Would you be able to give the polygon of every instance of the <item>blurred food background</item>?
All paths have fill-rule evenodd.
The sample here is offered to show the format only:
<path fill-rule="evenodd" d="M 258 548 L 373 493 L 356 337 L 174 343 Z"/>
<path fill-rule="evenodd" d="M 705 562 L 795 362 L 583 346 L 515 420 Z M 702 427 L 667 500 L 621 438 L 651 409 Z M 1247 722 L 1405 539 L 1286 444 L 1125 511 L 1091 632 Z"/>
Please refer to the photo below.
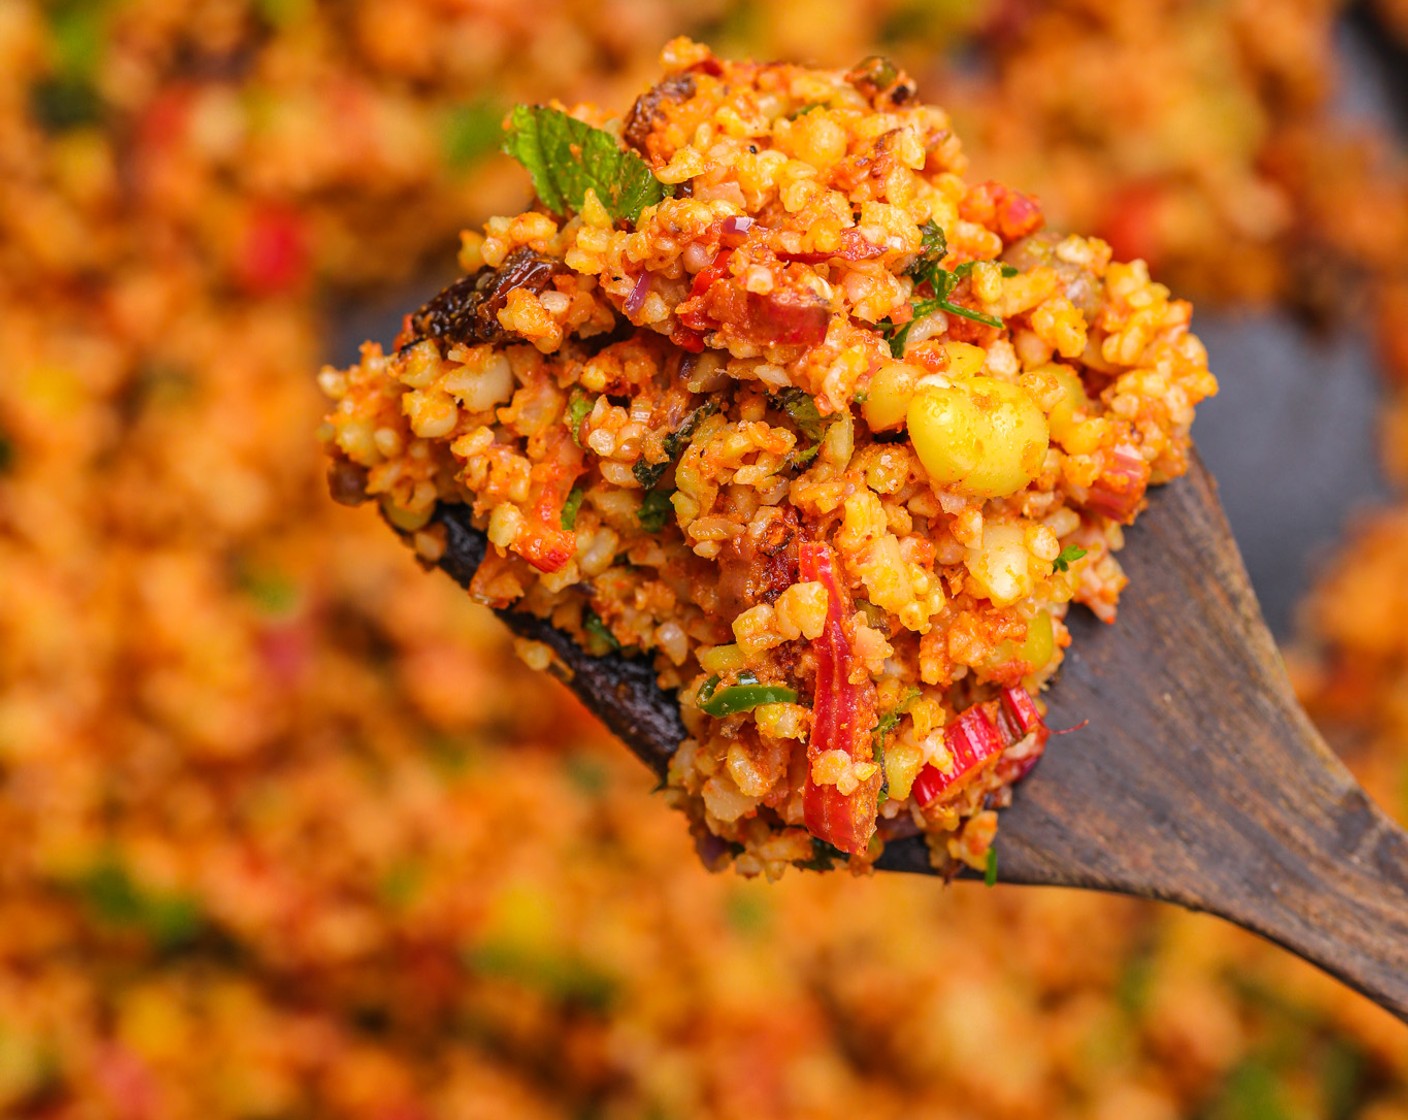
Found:
<path fill-rule="evenodd" d="M 323 409 L 313 376 L 452 275 L 457 230 L 524 202 L 527 176 L 493 152 L 505 107 L 550 96 L 628 107 L 668 37 L 687 32 L 727 51 L 848 66 L 875 49 L 900 60 L 954 116 L 977 173 L 1038 192 L 1055 225 L 1099 233 L 1197 304 L 1227 401 L 1209 406 L 1210 447 L 1304 698 L 1384 807 L 1408 818 L 1408 183 L 1393 117 L 1407 69 L 1408 4 L 1345 9 L 1330 0 L 769 0 L 342 0 L 0 0 L 0 1116 L 462 1118 L 941 1117 L 1259 1120 L 1408 1117 L 1408 1029 L 1308 967 L 1215 920 L 1127 900 L 1064 892 L 796 874 L 775 885 L 707 875 L 644 772 L 553 684 L 516 664 L 498 627 L 445 578 L 424 574 L 374 515 L 330 503 L 315 435 Z M 1352 516 L 1291 624 L 1310 548 L 1372 492 L 1379 509 Z M 1350 377 L 1340 425 L 1322 385 Z M 1341 366 L 1381 370 L 1373 385 Z"/>

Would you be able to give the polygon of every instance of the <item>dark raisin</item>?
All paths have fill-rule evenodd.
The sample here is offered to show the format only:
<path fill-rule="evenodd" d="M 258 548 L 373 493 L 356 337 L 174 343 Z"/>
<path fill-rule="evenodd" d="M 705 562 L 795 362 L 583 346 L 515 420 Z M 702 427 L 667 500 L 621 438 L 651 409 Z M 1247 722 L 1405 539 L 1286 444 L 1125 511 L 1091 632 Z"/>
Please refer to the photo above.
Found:
<path fill-rule="evenodd" d="M 538 295 L 547 288 L 555 274 L 567 271 L 562 262 L 524 247 L 510 254 L 498 270 L 486 268 L 451 285 L 427 303 L 411 317 L 411 325 L 416 337 L 437 339 L 451 344 L 462 343 L 473 344 L 503 342 L 510 337 L 497 319 L 498 312 L 506 305 L 509 293 L 518 288 L 525 288 Z"/>
<path fill-rule="evenodd" d="M 671 75 L 640 96 L 634 104 L 627 118 L 622 138 L 627 145 L 644 155 L 649 156 L 648 141 L 652 133 L 666 118 L 665 106 L 670 103 L 687 101 L 695 95 L 696 86 L 692 74 Z"/>
<path fill-rule="evenodd" d="M 337 459 L 329 465 L 327 475 L 330 494 L 334 501 L 340 504 L 351 506 L 359 505 L 367 499 L 366 486 L 368 475 L 367 469 L 344 459 Z"/>

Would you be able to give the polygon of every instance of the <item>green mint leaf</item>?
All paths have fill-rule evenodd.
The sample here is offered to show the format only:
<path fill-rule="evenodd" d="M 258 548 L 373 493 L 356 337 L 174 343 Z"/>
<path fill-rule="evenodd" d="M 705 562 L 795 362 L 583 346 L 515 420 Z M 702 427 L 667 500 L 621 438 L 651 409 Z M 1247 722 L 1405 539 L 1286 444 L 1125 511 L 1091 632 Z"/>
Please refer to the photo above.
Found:
<path fill-rule="evenodd" d="M 1053 572 L 1067 572 L 1071 564 L 1081 559 L 1087 555 L 1087 550 L 1075 545 L 1069 545 L 1064 548 L 1053 563 Z"/>
<path fill-rule="evenodd" d="M 674 512 L 669 492 L 661 490 L 651 490 L 646 496 L 637 512 L 637 519 L 642 529 L 650 533 L 658 533 L 662 531 Z"/>
<path fill-rule="evenodd" d="M 673 195 L 673 189 L 658 181 L 647 164 L 634 152 L 624 149 L 613 135 L 582 122 L 561 111 L 543 106 L 521 105 L 514 107 L 502 149 L 528 170 L 539 199 L 548 209 L 560 215 L 582 210 L 588 189 L 594 191 L 601 204 L 616 219 L 635 223 L 643 209 Z"/>
<path fill-rule="evenodd" d="M 563 530 L 571 531 L 575 529 L 577 515 L 584 498 L 584 491 L 580 488 L 574 487 L 567 496 L 560 518 L 560 523 Z"/>
<path fill-rule="evenodd" d="M 445 165 L 456 170 L 467 168 L 479 162 L 499 148 L 501 140 L 504 106 L 490 95 L 453 106 L 446 112 L 441 127 L 441 149 Z"/>

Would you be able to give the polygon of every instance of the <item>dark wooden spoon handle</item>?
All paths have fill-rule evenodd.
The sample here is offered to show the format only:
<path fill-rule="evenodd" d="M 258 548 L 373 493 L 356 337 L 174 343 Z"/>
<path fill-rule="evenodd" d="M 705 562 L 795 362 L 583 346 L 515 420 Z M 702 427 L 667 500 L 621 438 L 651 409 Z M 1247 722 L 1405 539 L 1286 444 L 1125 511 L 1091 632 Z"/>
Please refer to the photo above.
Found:
<path fill-rule="evenodd" d="M 1165 900 L 1220 915 L 1303 956 L 1408 1020 L 1408 837 L 1376 808 L 1320 738 L 1295 701 L 1206 470 L 1195 462 L 1189 476 L 1157 491 L 1120 557 L 1133 581 L 1117 626 L 1105 627 L 1084 612 L 1072 612 L 1075 641 L 1050 698 L 1053 727 L 1091 721 L 1088 730 L 1054 745 L 1003 816 L 997 842 L 999 878 L 1004 882 L 1085 887 Z M 684 734 L 675 697 L 658 689 L 647 658 L 593 657 L 544 621 L 512 610 L 499 613 L 516 634 L 550 645 L 561 662 L 560 677 L 659 776 Z M 446 506 L 438 513 L 449 545 L 440 566 L 466 587 L 484 556 L 485 541 L 463 507 Z M 932 873 L 922 841 L 911 839 L 888 845 L 881 869 Z"/>
<path fill-rule="evenodd" d="M 592 656 L 547 621 L 517 610 L 496 610 L 498 617 L 518 636 L 549 645 L 557 658 L 555 673 L 599 719 L 662 779 L 671 755 L 686 736 L 676 699 L 659 688 L 650 659 L 612 654 L 601 657 Z M 439 566 L 466 589 L 484 557 L 488 539 L 472 526 L 467 506 L 442 505 L 435 516 L 446 529 L 447 548 Z"/>
<path fill-rule="evenodd" d="M 1196 462 L 1189 475 L 1157 491 L 1119 556 L 1132 581 L 1115 626 L 1104 626 L 1083 612 L 1072 614 L 1073 645 L 1049 698 L 1053 727 L 1091 720 L 1088 730 L 1054 744 L 1003 817 L 997 838 L 1003 880 L 1087 887 L 1161 899 L 1221 915 L 1309 959 L 1401 1016 L 1408 1019 L 1408 837 L 1373 804 L 1320 737 L 1297 703 L 1235 547 L 1210 475 Z"/>

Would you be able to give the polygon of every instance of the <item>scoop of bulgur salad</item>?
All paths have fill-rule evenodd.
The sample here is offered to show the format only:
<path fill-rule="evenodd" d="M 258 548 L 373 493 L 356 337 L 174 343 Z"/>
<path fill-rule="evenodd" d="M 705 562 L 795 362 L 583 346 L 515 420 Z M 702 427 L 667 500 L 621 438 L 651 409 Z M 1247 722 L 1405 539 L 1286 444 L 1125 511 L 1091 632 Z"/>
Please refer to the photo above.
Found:
<path fill-rule="evenodd" d="M 1126 579 L 1115 556 L 1150 487 L 1185 472 L 1195 404 L 1217 391 L 1185 303 L 1151 280 L 1143 262 L 1116 263 L 1102 240 L 1046 232 L 1037 200 L 996 182 L 972 183 L 946 113 L 917 101 L 914 82 L 879 57 L 846 72 L 720 59 L 699 43 L 676 39 L 662 53 L 666 75 L 620 118 L 588 106 L 519 106 L 506 121 L 505 148 L 531 172 L 537 205 L 462 236 L 463 278 L 408 317 L 391 353 L 369 342 L 355 367 L 320 374 L 334 405 L 324 428 L 335 498 L 376 502 L 428 563 L 445 550 L 438 503 L 465 503 L 492 545 L 470 588 L 480 602 L 546 617 L 592 652 L 652 657 L 662 687 L 677 693 L 687 734 L 670 765 L 665 795 L 688 814 L 707 862 L 775 876 L 788 864 L 872 866 L 887 840 L 924 833 L 936 867 L 990 869 L 997 810 L 1042 754 L 1049 734 L 1037 696 L 1062 662 L 1072 601 L 1110 622 Z"/>

